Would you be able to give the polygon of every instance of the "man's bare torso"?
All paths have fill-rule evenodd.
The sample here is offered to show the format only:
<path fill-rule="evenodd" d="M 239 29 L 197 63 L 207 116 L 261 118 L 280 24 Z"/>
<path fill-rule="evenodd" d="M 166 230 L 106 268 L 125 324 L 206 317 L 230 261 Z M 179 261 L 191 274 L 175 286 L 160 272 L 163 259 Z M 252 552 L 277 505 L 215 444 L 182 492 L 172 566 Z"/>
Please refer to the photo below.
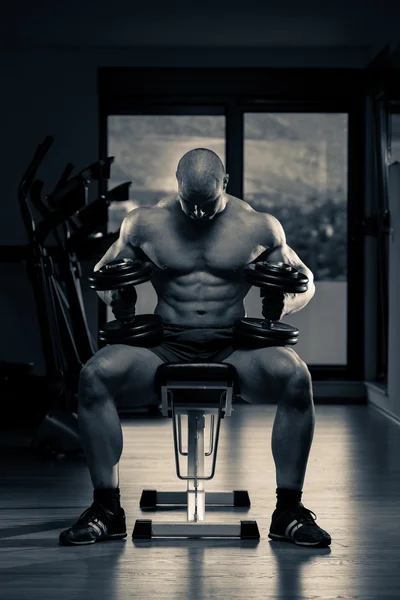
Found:
<path fill-rule="evenodd" d="M 201 222 L 190 219 L 182 210 L 176 196 L 165 199 L 152 208 L 141 208 L 134 211 L 136 224 L 129 239 L 130 244 L 141 249 L 156 267 L 152 282 L 158 297 L 155 313 L 161 316 L 165 322 L 194 326 L 231 325 L 235 319 L 244 316 L 244 299 L 250 287 L 244 279 L 243 267 L 276 242 L 272 217 L 255 211 L 246 203 L 228 194 L 226 208 L 209 221 Z"/>

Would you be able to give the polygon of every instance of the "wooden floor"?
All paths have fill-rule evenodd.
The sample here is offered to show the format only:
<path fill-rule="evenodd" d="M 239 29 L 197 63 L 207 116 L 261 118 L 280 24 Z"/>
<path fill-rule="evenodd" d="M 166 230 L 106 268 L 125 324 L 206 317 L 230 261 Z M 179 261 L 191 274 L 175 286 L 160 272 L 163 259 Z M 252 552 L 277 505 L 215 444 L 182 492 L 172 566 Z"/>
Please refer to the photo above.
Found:
<path fill-rule="evenodd" d="M 14 441 L 3 438 L 1 451 L 0 558 L 0 600 L 47 599 L 51 600 L 130 599 L 152 600 L 265 599 L 269 598 L 314 599 L 352 598 L 374 600 L 400 597 L 400 427 L 368 406 L 320 405 L 316 407 L 317 423 L 303 497 L 304 504 L 318 515 L 318 523 L 333 536 L 330 549 L 310 549 L 270 541 L 267 536 L 272 512 L 275 505 L 275 471 L 270 449 L 270 437 L 275 407 L 239 405 L 231 418 L 223 421 L 216 475 L 206 489 L 213 490 L 248 489 L 253 504 L 249 511 L 207 511 L 207 520 L 233 522 L 242 519 L 257 519 L 261 533 L 261 542 L 210 540 L 163 540 L 133 544 L 130 534 L 136 518 L 150 518 L 139 510 L 138 504 L 142 488 L 181 490 L 185 484 L 176 478 L 172 446 L 172 429 L 170 420 L 141 417 L 124 421 L 125 450 L 121 464 L 121 491 L 129 527 L 128 538 L 122 542 L 111 542 L 76 548 L 57 545 L 60 530 L 70 525 L 91 502 L 92 492 L 88 472 L 83 458 L 46 464 L 39 463 Z M 185 511 L 151 513 L 154 520 L 185 520 Z"/>

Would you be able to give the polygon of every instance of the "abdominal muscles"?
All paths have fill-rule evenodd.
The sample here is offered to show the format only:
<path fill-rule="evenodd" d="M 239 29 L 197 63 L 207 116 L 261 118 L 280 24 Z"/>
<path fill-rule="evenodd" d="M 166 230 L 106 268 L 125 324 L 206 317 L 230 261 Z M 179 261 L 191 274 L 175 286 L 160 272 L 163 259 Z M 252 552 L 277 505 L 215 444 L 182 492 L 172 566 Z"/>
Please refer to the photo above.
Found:
<path fill-rule="evenodd" d="M 215 275 L 209 272 L 197 271 L 189 274 L 172 276 L 171 272 L 160 277 L 156 277 L 153 283 L 158 296 L 158 302 L 155 312 L 167 323 L 195 326 L 214 326 L 218 325 L 227 326 L 232 325 L 235 319 L 244 316 L 244 308 L 243 301 L 248 289 L 241 277 L 236 276 L 232 271 L 225 275 Z"/>

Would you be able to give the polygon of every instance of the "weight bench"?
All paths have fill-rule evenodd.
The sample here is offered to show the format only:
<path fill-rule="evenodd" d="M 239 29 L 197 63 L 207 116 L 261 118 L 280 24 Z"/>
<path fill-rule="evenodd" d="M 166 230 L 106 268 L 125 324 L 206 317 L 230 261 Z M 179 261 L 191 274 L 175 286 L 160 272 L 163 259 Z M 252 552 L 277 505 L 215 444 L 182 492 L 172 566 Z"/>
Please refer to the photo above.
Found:
<path fill-rule="evenodd" d="M 187 492 L 171 491 L 143 490 L 140 502 L 141 510 L 150 510 L 165 506 L 187 506 L 187 522 L 155 522 L 143 519 L 136 520 L 132 535 L 133 539 L 148 539 L 162 537 L 186 537 L 191 538 L 214 537 L 250 539 L 260 539 L 257 521 L 241 521 L 237 524 L 205 523 L 205 506 L 234 507 L 251 507 L 248 491 L 214 492 L 205 492 L 204 482 L 213 478 L 215 473 L 221 419 L 231 416 L 233 399 L 237 388 L 235 368 L 231 364 L 221 363 L 190 364 L 172 363 L 160 365 L 156 373 L 156 385 L 161 397 L 163 415 L 172 418 L 177 478 L 187 481 Z M 204 435 L 207 416 L 210 417 L 210 432 L 209 449 L 205 451 Z M 184 450 L 182 436 L 182 416 L 187 416 L 187 449 Z M 211 471 L 207 476 L 205 472 L 205 457 L 209 457 L 212 462 Z M 185 476 L 181 471 L 181 457 L 186 457 L 187 467 Z"/>

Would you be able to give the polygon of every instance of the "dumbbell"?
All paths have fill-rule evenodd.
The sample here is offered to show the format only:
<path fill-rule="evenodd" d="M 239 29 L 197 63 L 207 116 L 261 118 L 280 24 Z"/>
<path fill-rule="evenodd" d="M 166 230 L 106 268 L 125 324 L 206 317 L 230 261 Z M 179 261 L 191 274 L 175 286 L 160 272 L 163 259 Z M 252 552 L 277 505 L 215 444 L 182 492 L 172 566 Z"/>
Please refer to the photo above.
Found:
<path fill-rule="evenodd" d="M 104 265 L 89 278 L 89 286 L 96 291 L 119 290 L 121 295 L 128 294 L 133 303 L 136 304 L 137 296 L 135 286 L 150 280 L 153 274 L 153 264 L 146 262 L 129 259 L 117 259 Z M 150 314 L 144 314 L 134 315 L 123 320 L 116 320 L 106 323 L 100 331 L 99 339 L 102 344 L 123 344 L 135 346 L 150 347 L 161 343 L 163 336 L 163 325 L 162 320 L 158 315 Z"/>
<path fill-rule="evenodd" d="M 247 265 L 244 270 L 246 280 L 252 285 L 259 287 L 263 308 L 262 312 L 264 319 L 254 318 L 244 318 L 236 320 L 233 328 L 234 338 L 240 346 L 260 347 L 294 345 L 298 342 L 299 330 L 288 324 L 273 320 L 268 317 L 268 298 L 272 299 L 276 296 L 280 296 L 284 293 L 304 293 L 308 288 L 308 277 L 290 265 L 283 263 L 258 262 Z"/>

